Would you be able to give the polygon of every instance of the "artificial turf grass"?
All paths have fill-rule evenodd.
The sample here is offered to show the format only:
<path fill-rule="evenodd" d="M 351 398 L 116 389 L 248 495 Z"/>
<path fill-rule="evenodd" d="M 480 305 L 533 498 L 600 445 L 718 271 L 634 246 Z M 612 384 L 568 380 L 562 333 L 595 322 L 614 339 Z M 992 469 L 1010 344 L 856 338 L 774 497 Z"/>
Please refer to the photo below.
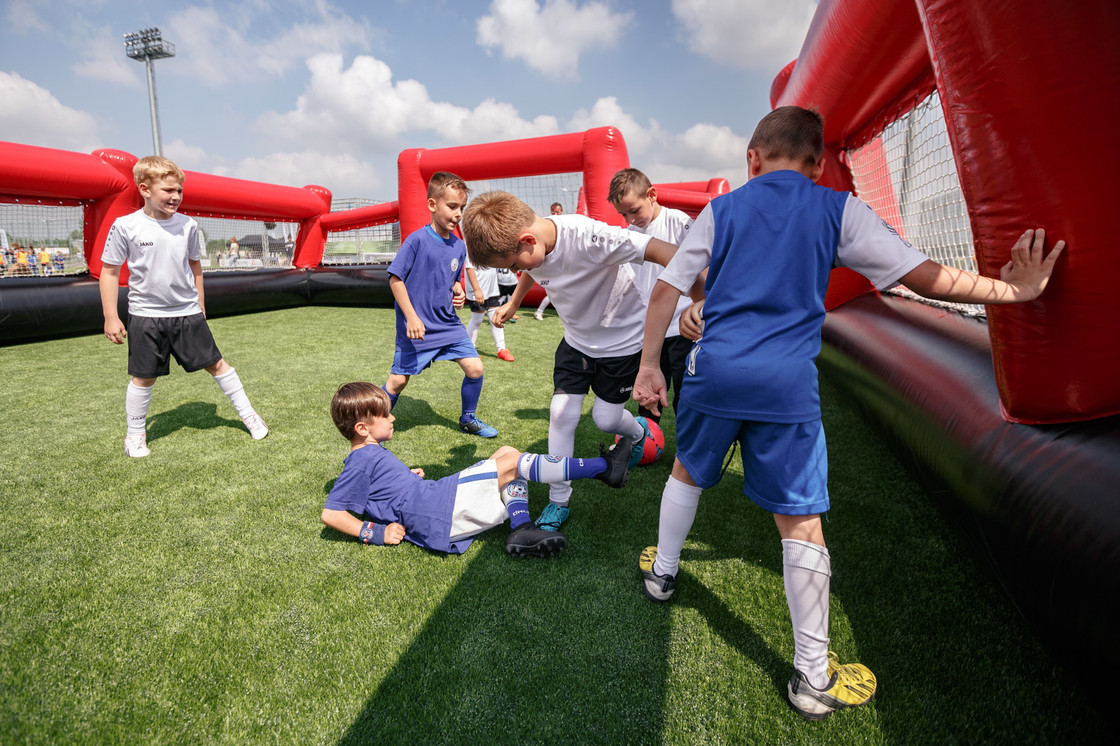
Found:
<path fill-rule="evenodd" d="M 273 433 L 254 443 L 209 375 L 177 372 L 156 384 L 152 407 L 152 457 L 131 461 L 122 454 L 125 351 L 97 336 L 16 346 L 1 351 L 6 377 L 35 382 L 11 397 L 0 430 L 5 508 L 0 541 L 0 740 L 15 742 L 341 742 L 490 741 L 634 743 L 756 742 L 889 743 L 1103 740 L 1103 721 L 1084 704 L 877 438 L 826 385 L 824 389 L 833 507 L 824 528 L 833 558 L 831 644 L 845 659 L 865 662 L 880 676 L 881 694 L 871 705 L 808 724 L 789 710 L 784 698 L 793 650 L 781 578 L 780 544 L 771 517 L 743 498 L 737 458 L 719 486 L 706 492 L 684 555 L 680 587 L 671 605 L 651 605 L 640 594 L 636 565 L 641 547 L 655 542 L 659 499 L 674 448 L 671 412 L 664 421 L 668 454 L 616 492 L 593 480 L 576 485 L 566 551 L 553 559 L 514 561 L 503 555 L 504 529 L 486 532 L 464 557 L 439 556 L 411 546 L 367 548 L 318 524 L 318 513 L 348 447 L 330 424 L 327 405 L 338 384 L 351 380 L 383 381 L 393 352 L 391 310 L 307 308 L 212 320 L 217 341 Z M 498 362 L 482 329 L 479 347 L 487 371 L 479 415 L 502 433 L 490 441 L 457 433 L 460 370 L 444 362 L 414 378 L 400 400 L 394 453 L 437 478 L 461 469 L 504 444 L 545 452 L 552 355 L 561 327 L 555 316 L 538 323 L 526 314 L 506 334 L 517 363 Z M 606 439 L 585 415 L 577 432 L 577 455 L 594 455 Z M 547 502 L 547 486 L 530 485 L 534 514 Z"/>

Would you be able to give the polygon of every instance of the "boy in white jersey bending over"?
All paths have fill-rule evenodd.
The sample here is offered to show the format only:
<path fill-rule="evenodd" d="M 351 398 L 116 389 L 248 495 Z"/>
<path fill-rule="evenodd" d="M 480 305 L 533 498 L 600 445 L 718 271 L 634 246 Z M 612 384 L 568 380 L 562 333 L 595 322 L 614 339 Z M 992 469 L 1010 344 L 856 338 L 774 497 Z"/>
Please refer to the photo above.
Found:
<path fill-rule="evenodd" d="M 492 323 L 502 324 L 515 312 L 535 280 L 544 287 L 564 322 L 565 333 L 555 353 L 554 388 L 549 417 L 549 453 L 571 457 L 583 399 L 590 389 L 597 395 L 591 414 L 598 429 L 621 436 L 616 448 L 631 449 L 632 465 L 637 463 L 647 430 L 624 406 L 632 389 L 641 350 L 645 303 L 629 263 L 655 262 L 663 266 L 674 255 L 675 245 L 580 215 L 553 215 L 539 218 L 529 206 L 512 194 L 495 190 L 478 196 L 468 204 L 461 223 L 471 260 L 478 266 L 510 267 L 523 273 L 510 301 L 495 312 Z M 569 517 L 570 483 L 550 486 L 550 503 L 536 522 L 543 528 L 555 530 Z"/>
<path fill-rule="evenodd" d="M 125 451 L 129 457 L 144 457 L 150 453 L 146 443 L 146 419 L 156 378 L 168 375 L 170 355 L 188 372 L 205 369 L 229 398 L 254 440 L 266 437 L 269 428 L 252 407 L 235 370 L 222 358 L 205 319 L 205 306 L 201 262 L 201 236 L 196 221 L 177 212 L 183 193 L 184 173 L 172 161 L 155 155 L 139 159 L 134 168 L 134 179 L 144 200 L 144 208 L 116 220 L 111 228 L 102 255 L 103 267 L 99 286 L 105 320 L 103 333 L 116 345 L 128 340 L 128 371 L 131 376 L 125 399 L 127 420 Z M 127 261 L 129 270 L 128 321 L 127 331 L 118 314 L 117 305 L 120 269 Z"/>
<path fill-rule="evenodd" d="M 780 107 L 762 119 L 748 145 L 748 183 L 707 205 L 654 289 L 648 310 L 643 357 L 633 396 L 652 409 L 667 402 L 659 362 L 661 342 L 680 295 L 707 266 L 702 335 L 690 354 L 677 415 L 677 457 L 662 497 L 657 547 L 646 547 L 638 561 L 645 595 L 653 601 L 668 602 L 675 589 L 681 551 L 696 514 L 701 490 L 719 483 L 723 458 L 734 441 L 740 443 L 746 495 L 774 516 L 782 544 L 785 591 L 794 631 L 794 670 L 786 691 L 793 709 L 808 719 L 823 719 L 839 708 L 863 705 L 876 693 L 877 678 L 862 664 L 841 665 L 828 648 L 828 610 L 831 568 L 819 514 L 829 509 L 826 448 L 821 420 L 816 363 L 825 313 L 823 302 L 831 268 L 845 265 L 865 275 L 879 290 L 902 284 L 927 298 L 989 304 L 1031 301 L 1045 289 L 1064 241 L 1043 258 L 1044 232 L 1028 230 L 1016 241 L 1000 279 L 978 276 L 933 262 L 904 241 L 868 205 L 852 195 L 815 185 L 823 170 L 823 123 L 819 114 L 797 107 Z"/>
<path fill-rule="evenodd" d="M 645 174 L 638 169 L 628 168 L 617 172 L 610 182 L 608 199 L 617 211 L 630 225 L 630 229 L 679 246 L 687 235 L 694 221 L 683 211 L 661 206 L 657 200 L 657 191 Z M 678 404 L 687 356 L 693 344 L 692 340 L 682 336 L 679 327 L 679 319 L 682 311 L 690 305 L 689 297 L 682 295 L 667 330 L 661 353 L 661 371 L 667 382 L 672 384 L 674 413 Z M 647 303 L 663 267 L 648 262 L 635 268 L 637 283 Z M 660 414 L 639 404 L 639 416 L 660 422 Z"/>

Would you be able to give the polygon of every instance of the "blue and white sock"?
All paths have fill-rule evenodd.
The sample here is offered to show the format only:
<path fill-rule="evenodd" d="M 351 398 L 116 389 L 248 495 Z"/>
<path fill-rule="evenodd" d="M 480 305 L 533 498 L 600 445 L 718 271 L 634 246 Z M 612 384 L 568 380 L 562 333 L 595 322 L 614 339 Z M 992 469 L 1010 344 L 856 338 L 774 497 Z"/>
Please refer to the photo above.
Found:
<path fill-rule="evenodd" d="M 517 472 L 520 477 L 539 483 L 557 483 L 577 479 L 592 478 L 604 472 L 608 466 L 605 458 L 592 458 L 586 459 L 524 453 L 518 459 Z"/>
<path fill-rule="evenodd" d="M 530 522 L 530 516 L 528 502 L 528 484 L 522 479 L 515 479 L 508 483 L 502 490 L 502 499 L 506 506 L 509 517 L 511 530 Z"/>

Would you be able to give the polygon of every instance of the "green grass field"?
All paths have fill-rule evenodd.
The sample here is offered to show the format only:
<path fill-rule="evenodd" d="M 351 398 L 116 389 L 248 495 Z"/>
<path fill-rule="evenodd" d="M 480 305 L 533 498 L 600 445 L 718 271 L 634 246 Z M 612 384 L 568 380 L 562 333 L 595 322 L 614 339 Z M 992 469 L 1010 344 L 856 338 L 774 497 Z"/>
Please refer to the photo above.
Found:
<path fill-rule="evenodd" d="M 96 336 L 0 348 L 7 398 L 0 415 L 0 744 L 27 743 L 432 743 L 765 744 L 1082 743 L 1107 741 L 1104 717 L 1088 706 L 879 439 L 826 383 L 823 388 L 833 506 L 825 528 L 832 556 L 831 645 L 844 659 L 864 662 L 880 677 L 879 695 L 869 706 L 806 723 L 786 706 L 793 647 L 781 576 L 781 547 L 771 517 L 742 497 L 737 458 L 719 486 L 706 492 L 685 552 L 678 592 L 669 606 L 652 605 L 640 594 L 636 564 L 641 548 L 655 542 L 659 498 L 672 458 L 636 470 L 619 492 L 593 480 L 576 484 L 566 552 L 548 560 L 512 560 L 503 553 L 505 529 L 490 530 L 463 556 L 436 555 L 413 546 L 367 547 L 322 526 L 317 517 L 348 448 L 329 420 L 328 405 L 336 386 L 350 380 L 384 381 L 393 352 L 392 310 L 305 308 L 212 320 L 215 338 L 273 432 L 254 443 L 209 375 L 176 370 L 157 384 L 149 421 L 150 458 L 130 461 L 122 451 L 127 351 Z M 498 362 L 486 328 L 478 340 L 487 375 L 479 414 L 502 432 L 495 442 L 458 434 L 459 368 L 443 362 L 413 380 L 399 402 L 392 451 L 433 478 L 455 472 L 507 444 L 538 453 L 546 450 L 552 355 L 562 327 L 552 312 L 540 323 L 526 313 L 506 333 L 517 363 Z M 602 436 L 586 416 L 577 435 L 577 454 L 595 454 Z M 547 487 L 531 485 L 531 509 L 536 515 L 547 501 Z M 672 417 L 663 420 L 672 455 Z"/>

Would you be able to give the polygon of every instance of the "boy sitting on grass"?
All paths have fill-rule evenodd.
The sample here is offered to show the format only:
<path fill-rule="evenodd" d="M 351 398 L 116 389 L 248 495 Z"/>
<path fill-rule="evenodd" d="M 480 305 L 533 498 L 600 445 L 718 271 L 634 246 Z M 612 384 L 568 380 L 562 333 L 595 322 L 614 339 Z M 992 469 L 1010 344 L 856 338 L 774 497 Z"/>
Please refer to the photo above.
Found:
<path fill-rule="evenodd" d="M 456 554 L 464 553 L 478 533 L 509 520 L 511 528 L 504 550 L 513 557 L 549 557 L 566 547 L 566 538 L 559 532 L 540 529 L 529 520 L 527 480 L 547 483 L 594 477 L 617 489 L 627 480 L 629 453 L 627 449 L 601 450 L 601 457 L 590 459 L 565 458 L 524 453 L 504 445 L 488 459 L 438 481 L 426 480 L 422 469 L 411 469 L 381 445 L 393 437 L 394 421 L 389 395 L 373 383 L 357 382 L 341 385 L 331 403 L 332 420 L 352 446 L 342 471 L 328 495 L 320 521 L 367 544 L 399 544 L 403 539 L 426 549 Z"/>

